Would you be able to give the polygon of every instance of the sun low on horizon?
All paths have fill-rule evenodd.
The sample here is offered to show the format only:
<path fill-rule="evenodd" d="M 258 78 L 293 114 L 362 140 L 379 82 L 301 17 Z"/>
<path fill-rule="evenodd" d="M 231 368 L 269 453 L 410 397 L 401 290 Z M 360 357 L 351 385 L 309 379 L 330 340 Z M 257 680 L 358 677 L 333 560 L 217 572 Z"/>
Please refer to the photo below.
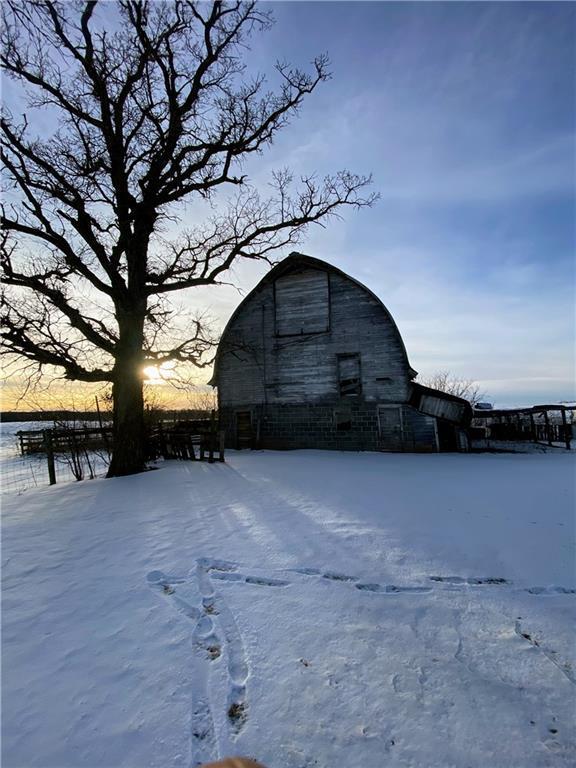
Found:
<path fill-rule="evenodd" d="M 144 384 L 153 385 L 155 386 L 163 384 L 177 376 L 176 367 L 176 363 L 173 361 L 169 361 L 158 365 L 149 365 L 143 368 Z"/>

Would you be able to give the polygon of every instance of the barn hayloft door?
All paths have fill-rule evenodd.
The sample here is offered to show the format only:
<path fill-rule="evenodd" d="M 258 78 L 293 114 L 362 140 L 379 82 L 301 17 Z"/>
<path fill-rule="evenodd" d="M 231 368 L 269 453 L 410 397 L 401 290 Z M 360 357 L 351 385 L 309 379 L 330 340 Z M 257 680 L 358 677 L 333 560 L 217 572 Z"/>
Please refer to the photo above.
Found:
<path fill-rule="evenodd" d="M 402 451 L 404 448 L 404 437 L 403 430 L 402 409 L 397 406 L 378 406 L 379 442 L 380 450 L 387 451 Z"/>

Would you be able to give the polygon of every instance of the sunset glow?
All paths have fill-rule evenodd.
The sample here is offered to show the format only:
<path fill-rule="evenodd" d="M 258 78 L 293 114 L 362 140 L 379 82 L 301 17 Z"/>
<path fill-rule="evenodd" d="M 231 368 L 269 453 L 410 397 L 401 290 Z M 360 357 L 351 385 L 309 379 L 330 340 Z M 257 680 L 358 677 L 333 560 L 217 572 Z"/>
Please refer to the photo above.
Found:
<path fill-rule="evenodd" d="M 174 370 L 176 365 L 173 361 L 168 361 L 170 362 L 163 363 L 159 366 L 148 366 L 143 369 L 144 379 L 144 383 L 154 385 L 162 384 L 169 380 L 175 376 Z"/>

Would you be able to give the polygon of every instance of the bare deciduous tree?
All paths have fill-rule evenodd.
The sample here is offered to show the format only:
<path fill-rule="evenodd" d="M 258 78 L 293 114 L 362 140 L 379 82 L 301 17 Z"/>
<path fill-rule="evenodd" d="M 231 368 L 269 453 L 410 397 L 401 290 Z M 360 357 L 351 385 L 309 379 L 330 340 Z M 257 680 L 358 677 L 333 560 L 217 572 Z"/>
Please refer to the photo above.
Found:
<path fill-rule="evenodd" d="M 469 401 L 473 407 L 479 402 L 484 401 L 488 395 L 482 392 L 478 383 L 471 379 L 460 378 L 449 371 L 441 371 L 422 381 L 423 385 L 457 396 Z"/>
<path fill-rule="evenodd" d="M 269 89 L 263 76 L 248 76 L 244 60 L 249 36 L 270 26 L 272 17 L 253 2 L 217 2 L 118 0 L 114 3 L 44 0 L 4 0 L 1 61 L 5 73 L 27 93 L 26 113 L 19 118 L 6 109 L 2 117 L 3 159 L 6 181 L 2 214 L 3 338 L 6 349 L 38 366 L 55 366 L 70 380 L 112 383 L 115 433 L 109 476 L 134 473 L 144 468 L 142 370 L 147 365 L 182 360 L 203 367 L 212 342 L 204 323 L 198 319 L 175 341 L 174 309 L 167 299 L 180 290 L 218 283 L 238 259 L 272 259 L 277 250 L 296 242 L 307 224 L 324 221 L 347 205 L 356 208 L 372 204 L 376 195 L 365 191 L 371 179 L 344 171 L 322 180 L 310 175 L 296 182 L 286 169 L 273 174 L 270 197 L 263 199 L 242 172 L 242 161 L 263 151 L 297 113 L 304 99 L 329 77 L 327 57 L 319 56 L 308 73 L 279 62 L 275 66 L 276 90 Z M 200 222 L 171 234 L 183 218 L 183 202 L 197 199 L 212 204 L 216 192 L 228 189 L 235 192 Z"/>

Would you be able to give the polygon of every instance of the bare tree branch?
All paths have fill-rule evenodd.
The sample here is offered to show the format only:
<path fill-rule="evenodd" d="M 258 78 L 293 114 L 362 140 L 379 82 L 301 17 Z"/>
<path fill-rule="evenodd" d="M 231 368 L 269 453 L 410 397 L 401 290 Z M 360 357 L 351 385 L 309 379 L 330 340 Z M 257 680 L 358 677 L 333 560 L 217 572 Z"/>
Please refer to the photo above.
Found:
<path fill-rule="evenodd" d="M 142 368 L 148 363 L 186 362 L 200 369 L 209 364 L 216 340 L 204 318 L 194 318 L 181 333 L 176 333 L 176 308 L 167 300 L 181 289 L 220 283 L 238 259 L 273 262 L 280 250 L 299 241 L 309 224 L 323 224 L 346 208 L 370 207 L 377 196 L 367 191 L 372 179 L 343 171 L 322 179 L 310 174 L 296 181 L 286 169 L 273 174 L 268 197 L 251 186 L 242 161 L 264 151 L 297 114 L 305 101 L 330 75 L 327 56 L 317 56 L 308 72 L 279 61 L 272 72 L 277 84 L 271 87 L 263 74 L 248 76 L 245 63 L 250 35 L 268 29 L 272 15 L 252 0 L 204 3 L 182 0 L 165 3 L 131 0 L 102 3 L 97 0 L 5 0 L 1 7 L 0 60 L 5 75 L 20 86 L 28 104 L 20 118 L 4 109 L 0 122 L 5 195 L 1 212 L 0 265 L 5 286 L 2 310 L 4 348 L 41 367 L 56 366 L 70 379 L 112 382 L 116 436 L 112 473 L 121 474 L 142 466 Z M 214 214 L 165 243 L 161 228 L 170 219 L 172 229 L 181 223 L 178 204 L 197 198 L 210 201 Z M 230 194 L 222 203 L 219 193 Z"/>
<path fill-rule="evenodd" d="M 480 388 L 479 384 L 472 379 L 461 378 L 448 371 L 440 371 L 435 374 L 423 380 L 422 383 L 426 386 L 457 396 L 469 401 L 472 406 L 486 399 L 487 395 Z"/>

